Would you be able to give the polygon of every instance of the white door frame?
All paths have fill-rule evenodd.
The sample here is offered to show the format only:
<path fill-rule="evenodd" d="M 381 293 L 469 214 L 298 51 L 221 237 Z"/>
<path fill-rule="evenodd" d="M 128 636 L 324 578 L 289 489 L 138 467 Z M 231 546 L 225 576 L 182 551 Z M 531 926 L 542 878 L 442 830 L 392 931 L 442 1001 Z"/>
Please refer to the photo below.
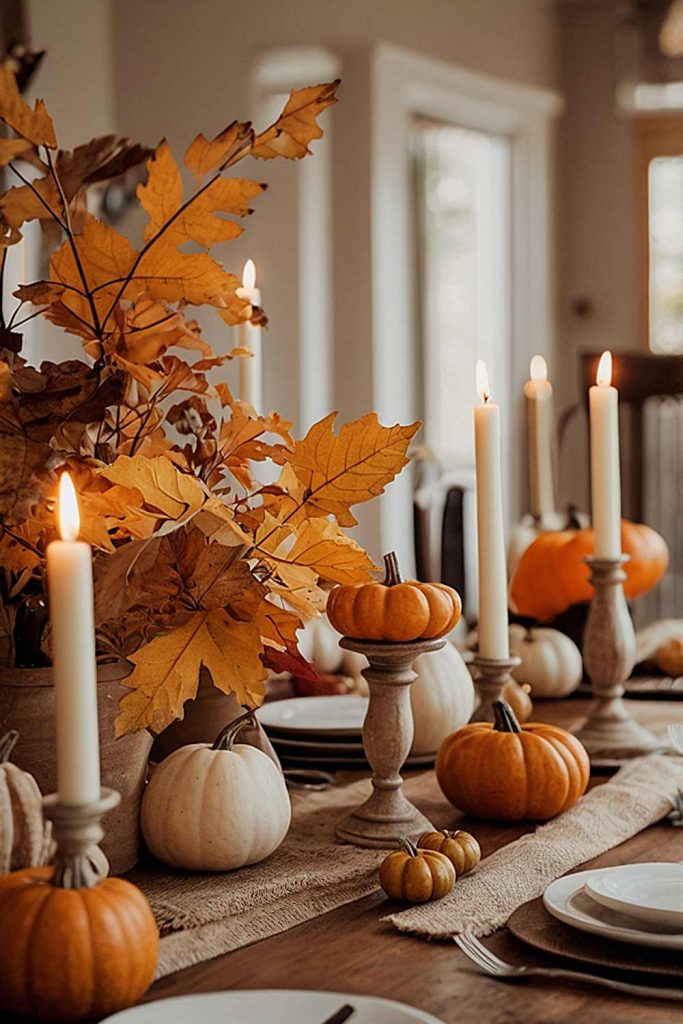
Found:
<path fill-rule="evenodd" d="M 414 336 L 415 252 L 411 217 L 413 205 L 409 137 L 412 120 L 417 116 L 509 136 L 512 165 L 512 240 L 510 394 L 521 394 L 532 354 L 553 352 L 551 237 L 549 206 L 551 160 L 550 137 L 551 122 L 563 106 L 556 92 L 493 78 L 389 44 L 376 47 L 372 60 L 372 300 L 374 405 L 383 423 L 413 420 L 417 404 L 412 371 L 417 355 L 417 340 Z M 410 474 L 404 473 L 379 500 L 381 550 L 397 550 L 408 569 L 413 561 L 412 502 Z M 516 446 L 509 475 L 512 485 L 509 504 L 514 516 L 522 512 L 521 444 Z M 515 437 L 522 437 L 520 410 L 511 410 L 516 426 Z"/>

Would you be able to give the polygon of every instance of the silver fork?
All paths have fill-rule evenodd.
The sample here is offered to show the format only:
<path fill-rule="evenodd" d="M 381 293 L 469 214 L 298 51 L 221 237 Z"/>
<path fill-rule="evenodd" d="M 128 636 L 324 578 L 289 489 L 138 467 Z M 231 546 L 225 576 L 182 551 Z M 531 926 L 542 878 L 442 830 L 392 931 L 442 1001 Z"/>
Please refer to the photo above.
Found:
<path fill-rule="evenodd" d="M 565 979 L 569 981 L 596 985 L 618 992 L 658 999 L 683 1001 L 683 989 L 656 988 L 618 981 L 613 979 L 561 968 L 551 968 L 516 966 L 503 961 L 494 954 L 471 933 L 463 933 L 454 936 L 454 941 L 472 962 L 483 972 L 504 981 L 518 981 L 533 977 L 540 977 L 554 979 Z"/>

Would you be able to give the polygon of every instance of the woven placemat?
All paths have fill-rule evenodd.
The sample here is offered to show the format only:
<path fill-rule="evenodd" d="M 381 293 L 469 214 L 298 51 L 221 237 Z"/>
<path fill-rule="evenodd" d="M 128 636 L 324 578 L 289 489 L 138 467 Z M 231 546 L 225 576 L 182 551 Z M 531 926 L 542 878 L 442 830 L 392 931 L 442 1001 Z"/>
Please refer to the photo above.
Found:
<path fill-rule="evenodd" d="M 162 934 L 157 978 L 286 930 L 377 890 L 377 868 L 387 851 L 361 849 L 338 842 L 334 835 L 335 824 L 370 794 L 370 782 L 366 779 L 320 792 L 292 793 L 293 815 L 291 830 L 280 848 L 262 863 L 224 874 L 181 872 L 155 864 L 138 868 L 128 877 L 143 890 L 150 902 Z M 433 773 L 427 772 L 406 781 L 406 792 L 428 818 L 446 826 L 457 812 L 446 805 Z"/>
<path fill-rule="evenodd" d="M 618 970 L 634 971 L 683 979 L 683 963 L 679 953 L 670 950 L 641 947 L 591 935 L 566 925 L 552 917 L 544 907 L 541 897 L 524 905 L 514 912 L 507 923 L 508 929 L 515 937 L 541 951 L 568 959 L 574 962 Z"/>

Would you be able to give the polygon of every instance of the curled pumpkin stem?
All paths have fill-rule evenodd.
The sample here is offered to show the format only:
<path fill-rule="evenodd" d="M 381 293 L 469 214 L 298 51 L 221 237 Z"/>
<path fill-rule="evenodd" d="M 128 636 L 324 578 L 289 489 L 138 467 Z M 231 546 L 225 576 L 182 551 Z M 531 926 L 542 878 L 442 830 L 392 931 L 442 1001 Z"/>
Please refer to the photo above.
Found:
<path fill-rule="evenodd" d="M 383 582 L 385 586 L 393 586 L 403 582 L 403 578 L 401 574 L 397 556 L 395 552 L 391 552 L 383 556 L 385 568 L 385 578 Z"/>
<path fill-rule="evenodd" d="M 19 738 L 19 733 L 15 730 L 9 730 L 0 740 L 0 764 L 7 762 L 9 759 Z"/>
<path fill-rule="evenodd" d="M 212 746 L 212 750 L 223 750 L 227 751 L 231 750 L 238 734 L 245 725 L 250 724 L 257 728 L 258 723 L 255 717 L 253 710 L 249 709 L 243 714 L 231 722 L 220 732 Z"/>
<path fill-rule="evenodd" d="M 398 842 L 398 844 L 401 849 L 410 856 L 414 857 L 418 856 L 418 849 L 415 843 L 406 836 L 400 836 Z"/>
<path fill-rule="evenodd" d="M 493 702 L 494 722 L 494 730 L 509 733 L 520 733 L 522 730 L 518 720 L 512 708 L 503 700 Z"/>

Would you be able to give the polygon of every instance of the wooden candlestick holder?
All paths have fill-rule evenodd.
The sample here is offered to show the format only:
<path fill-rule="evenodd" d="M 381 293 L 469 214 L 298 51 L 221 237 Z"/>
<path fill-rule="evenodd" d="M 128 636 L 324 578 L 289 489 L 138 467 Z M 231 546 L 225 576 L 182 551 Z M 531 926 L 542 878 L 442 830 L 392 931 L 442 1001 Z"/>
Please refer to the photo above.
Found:
<path fill-rule="evenodd" d="M 72 806 L 61 803 L 57 794 L 48 795 L 43 801 L 43 816 L 52 822 L 57 846 L 54 862 L 53 884 L 68 889 L 92 888 L 108 875 L 108 861 L 98 846 L 105 833 L 100 823 L 102 817 L 120 803 L 120 794 L 114 790 L 102 787 L 99 800 L 86 805 Z"/>
<path fill-rule="evenodd" d="M 623 702 L 624 683 L 632 671 L 635 661 L 635 634 L 623 590 L 623 583 L 627 576 L 622 567 L 629 556 L 621 556 L 613 559 L 585 558 L 591 570 L 590 582 L 594 589 L 585 629 L 583 643 L 583 656 L 585 667 L 591 681 L 592 694 L 595 699 L 587 720 L 576 734 L 587 750 L 593 763 L 608 762 L 620 762 L 664 747 L 655 737 L 631 718 Z"/>
<path fill-rule="evenodd" d="M 517 656 L 512 655 L 505 659 L 499 659 L 483 658 L 477 653 L 472 660 L 472 664 L 479 674 L 474 678 L 475 689 L 481 701 L 473 714 L 471 721 L 477 721 L 494 722 L 493 702 L 503 699 L 503 691 L 508 684 L 513 681 L 511 671 L 521 664 L 521 659 Z"/>
<path fill-rule="evenodd" d="M 399 643 L 366 641 L 343 636 L 339 644 L 345 649 L 364 654 L 370 666 L 362 672 L 369 685 L 369 703 L 363 726 L 363 740 L 366 756 L 373 771 L 372 780 L 373 792 L 369 798 L 336 827 L 336 836 L 357 846 L 383 848 L 395 847 L 401 835 L 412 839 L 431 829 L 431 824 L 403 794 L 400 771 L 410 751 L 414 730 L 409 687 L 416 677 L 412 667 L 414 660 L 421 654 L 441 649 L 447 642 L 443 639 Z"/>

